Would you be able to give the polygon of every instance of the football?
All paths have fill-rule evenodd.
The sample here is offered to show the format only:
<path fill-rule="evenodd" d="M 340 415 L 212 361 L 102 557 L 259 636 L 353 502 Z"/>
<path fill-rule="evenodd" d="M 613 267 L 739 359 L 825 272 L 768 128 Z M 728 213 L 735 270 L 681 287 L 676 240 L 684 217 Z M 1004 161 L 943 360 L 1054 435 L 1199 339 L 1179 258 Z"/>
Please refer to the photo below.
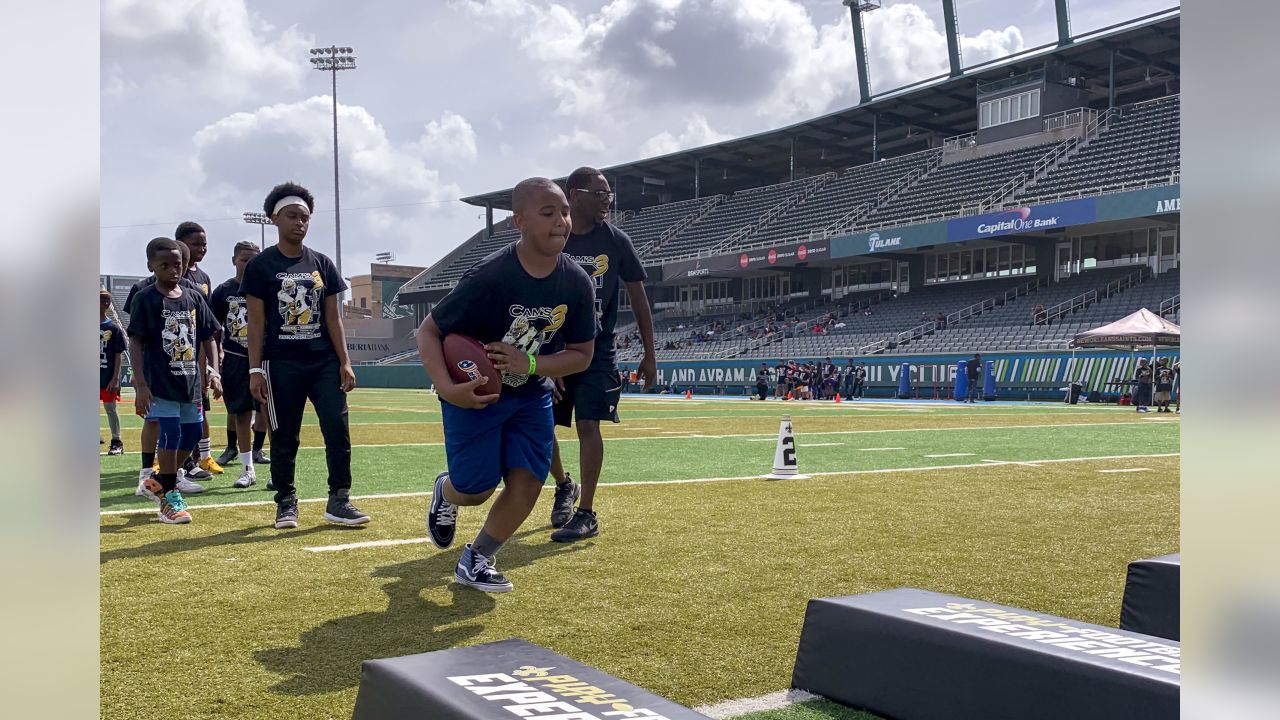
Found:
<path fill-rule="evenodd" d="M 488 378 L 488 382 L 477 389 L 477 395 L 500 394 L 501 388 L 501 374 L 488 358 L 483 344 L 471 337 L 455 333 L 444 336 L 443 343 L 444 356 L 452 379 L 457 383 L 465 383 L 482 376 Z"/>

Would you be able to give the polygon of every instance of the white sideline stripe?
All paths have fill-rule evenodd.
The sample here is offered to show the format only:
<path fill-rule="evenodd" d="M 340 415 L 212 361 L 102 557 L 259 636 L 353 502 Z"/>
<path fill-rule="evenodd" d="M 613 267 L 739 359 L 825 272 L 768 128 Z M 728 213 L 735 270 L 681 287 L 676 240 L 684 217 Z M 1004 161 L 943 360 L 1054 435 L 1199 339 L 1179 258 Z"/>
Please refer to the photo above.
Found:
<path fill-rule="evenodd" d="M 794 704 L 820 699 L 820 696 L 801 690 L 784 690 L 752 698 L 742 698 L 695 707 L 693 711 L 717 720 L 724 720 L 752 713 L 781 709 Z"/>
<path fill-rule="evenodd" d="M 311 547 L 302 548 L 307 551 L 319 553 L 372 547 L 380 547 L 404 545 L 425 543 L 430 541 L 429 538 L 424 537 L 420 538 L 396 539 L 357 542 L 348 544 Z"/>
<path fill-rule="evenodd" d="M 874 448 L 860 448 L 861 451 L 898 451 L 905 450 L 905 447 L 878 447 Z"/>
<path fill-rule="evenodd" d="M 922 456 L 926 458 L 936 458 L 959 457 L 965 457 L 974 456 L 974 453 L 945 453 L 943 454 L 927 454 Z"/>
<path fill-rule="evenodd" d="M 1106 469 L 1098 470 L 1099 473 L 1120 473 L 1143 472 L 1150 471 L 1150 468 L 1125 468 L 1121 469 Z"/>
<path fill-rule="evenodd" d="M 807 476 L 816 477 L 885 474 L 901 472 L 922 472 L 940 470 L 994 467 L 1002 465 L 1023 465 L 1043 463 L 1063 463 L 1123 459 L 1178 457 L 1179 453 L 1094 456 L 1023 461 L 1009 461 L 987 460 L 977 463 L 861 470 L 812 472 Z M 609 486 L 625 486 L 678 484 L 763 479 L 764 475 L 719 477 L 688 479 L 626 481 L 605 484 Z M 253 501 L 199 505 L 190 506 L 195 510 L 236 507 L 275 505 L 273 500 Z M 379 494 L 352 496 L 352 500 L 404 498 L 430 496 L 432 491 Z M 128 509 L 100 511 L 100 516 L 113 515 L 146 514 L 155 513 L 155 508 L 132 508 Z M 299 499 L 299 504 L 327 502 L 327 498 Z"/>

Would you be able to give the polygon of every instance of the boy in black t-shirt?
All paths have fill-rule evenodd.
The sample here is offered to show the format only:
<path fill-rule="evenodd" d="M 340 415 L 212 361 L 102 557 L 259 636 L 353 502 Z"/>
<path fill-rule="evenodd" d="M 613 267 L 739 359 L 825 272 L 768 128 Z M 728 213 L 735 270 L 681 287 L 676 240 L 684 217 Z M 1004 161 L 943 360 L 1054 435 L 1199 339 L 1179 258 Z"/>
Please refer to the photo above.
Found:
<path fill-rule="evenodd" d="M 148 268 L 155 273 L 156 283 L 138 293 L 133 302 L 128 332 L 131 362 L 133 367 L 136 412 L 159 427 L 158 452 L 159 474 L 153 473 L 142 482 L 143 494 L 158 503 L 160 521 L 173 524 L 191 522 L 191 517 L 177 485 L 178 459 L 180 453 L 189 453 L 199 441 L 202 413 L 199 402 L 202 386 L 197 347 L 201 346 L 213 370 L 207 377 L 217 397 L 221 395 L 217 366 L 217 353 L 212 341 L 219 328 L 204 302 L 191 290 L 179 285 L 183 264 L 178 242 L 165 238 L 155 238 L 147 246 Z"/>
<path fill-rule="evenodd" d="M 212 289 L 210 276 L 197 266 L 204 258 L 207 252 L 207 236 L 204 228 L 194 221 L 186 221 L 178 225 L 175 231 L 175 239 L 186 247 L 188 259 L 183 277 L 193 283 L 200 291 L 207 303 Z M 208 414 L 212 408 L 209 396 L 206 391 L 201 397 L 202 407 L 205 415 L 202 436 L 197 448 L 197 452 L 185 460 L 184 467 L 185 474 L 190 477 L 202 478 L 224 473 L 223 468 L 210 456 L 210 439 L 208 423 Z M 202 365 L 201 372 L 207 371 Z"/>
<path fill-rule="evenodd" d="M 120 375 L 122 354 L 126 349 L 125 335 L 119 325 L 107 316 L 112 303 L 110 292 L 103 287 L 100 291 L 100 400 L 106 413 L 111 434 L 111 440 L 107 455 L 121 455 L 124 450 L 121 438 L 117 404 L 120 398 Z"/>
<path fill-rule="evenodd" d="M 419 352 L 441 402 L 448 470 L 436 478 L 428 519 L 431 540 L 439 548 L 448 548 L 454 540 L 458 507 L 484 504 L 502 479 L 505 488 L 491 508 L 482 530 L 464 550 L 455 570 L 455 581 L 488 592 L 506 592 L 513 586 L 494 566 L 495 555 L 532 511 L 551 465 L 554 434 L 551 379 L 582 372 L 591 364 L 597 327 L 592 281 L 585 271 L 562 252 L 570 229 L 568 201 L 555 182 L 541 177 L 521 181 L 513 190 L 513 220 L 521 239 L 484 259 L 467 272 L 452 291 L 433 308 L 416 333 Z M 476 395 L 486 377 L 458 384 L 449 375 L 443 351 L 442 338 L 451 333 L 467 334 L 484 344 L 504 386 L 500 395 Z M 538 354 L 563 342 L 563 351 Z"/>
<path fill-rule="evenodd" d="M 264 200 L 264 209 L 277 228 L 278 242 L 247 264 L 240 290 L 248 305 L 248 369 L 251 394 L 267 409 L 273 450 L 272 475 L 277 507 L 274 528 L 297 528 L 298 512 L 294 480 L 300 428 L 307 399 L 313 404 L 325 443 L 329 495 L 323 519 L 336 524 L 361 525 L 371 520 L 350 502 L 351 472 L 351 448 L 346 395 L 357 383 L 349 360 L 338 298 L 347 287 L 330 258 L 303 245 L 315 201 L 308 190 L 291 182 L 275 186 Z"/>
<path fill-rule="evenodd" d="M 552 541 L 569 542 L 596 536 L 600 530 L 594 508 L 594 497 L 603 465 L 604 445 L 600 430 L 600 421 L 619 422 L 618 409 L 622 390 L 614 365 L 614 329 L 618 312 L 619 286 L 627 291 L 645 351 L 636 371 L 646 390 L 657 376 L 651 312 L 643 283 L 647 276 L 628 235 L 606 220 L 615 196 L 603 173 L 592 167 L 578 167 L 567 177 L 566 185 L 572 224 L 563 252 L 588 273 L 593 283 L 595 312 L 600 326 L 592 361 L 587 370 L 556 381 L 561 396 L 553 405 L 556 424 L 567 428 L 576 423 L 581 484 L 574 483 L 561 464 L 559 445 L 555 445 L 550 473 L 557 480 L 551 517 Z"/>
<path fill-rule="evenodd" d="M 228 450 L 236 450 L 231 459 L 242 454 L 242 475 L 232 484 L 237 488 L 248 488 L 256 483 L 254 464 L 256 459 L 250 449 L 250 435 L 255 419 L 256 404 L 249 391 L 248 330 L 248 310 L 246 300 L 240 293 L 245 267 L 261 253 L 257 245 L 248 241 L 241 241 L 233 249 L 233 262 L 236 272 L 235 276 L 218 286 L 212 293 L 211 306 L 214 316 L 224 327 L 219 337 L 222 353 L 223 400 L 227 411 Z"/>

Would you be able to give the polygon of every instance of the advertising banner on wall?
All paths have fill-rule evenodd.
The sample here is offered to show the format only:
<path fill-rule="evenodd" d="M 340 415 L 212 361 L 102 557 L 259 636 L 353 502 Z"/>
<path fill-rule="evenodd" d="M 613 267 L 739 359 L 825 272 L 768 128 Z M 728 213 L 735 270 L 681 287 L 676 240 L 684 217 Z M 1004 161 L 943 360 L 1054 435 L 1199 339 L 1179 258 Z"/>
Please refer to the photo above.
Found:
<path fill-rule="evenodd" d="M 859 233 L 832 238 L 831 242 L 833 259 L 913 248 L 947 242 L 946 222 L 936 222 L 919 225 L 907 226 L 881 231 Z"/>
<path fill-rule="evenodd" d="M 1097 197 L 1097 221 L 1115 220 L 1180 213 L 1180 184 L 1169 185 Z"/>
<path fill-rule="evenodd" d="M 831 255 L 828 240 L 786 244 L 721 255 L 669 263 L 662 265 L 662 280 L 666 282 L 710 276 L 718 276 L 771 267 L 792 267 L 802 263 L 829 259 Z"/>
<path fill-rule="evenodd" d="M 1096 222 L 1096 198 L 1089 197 L 1041 205 L 1007 209 L 997 212 L 960 218 L 947 221 L 947 241 L 953 242 L 1019 233 L 1039 232 L 1069 226 Z"/>

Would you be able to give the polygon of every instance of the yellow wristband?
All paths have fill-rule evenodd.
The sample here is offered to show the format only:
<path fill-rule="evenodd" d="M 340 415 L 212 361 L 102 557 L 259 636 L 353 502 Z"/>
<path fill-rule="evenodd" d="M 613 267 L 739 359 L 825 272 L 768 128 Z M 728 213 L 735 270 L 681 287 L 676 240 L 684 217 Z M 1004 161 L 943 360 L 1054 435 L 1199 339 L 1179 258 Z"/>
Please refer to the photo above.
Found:
<path fill-rule="evenodd" d="M 533 353 L 528 353 L 529 367 L 528 372 L 529 376 L 535 374 L 536 368 L 536 361 L 535 357 Z"/>

